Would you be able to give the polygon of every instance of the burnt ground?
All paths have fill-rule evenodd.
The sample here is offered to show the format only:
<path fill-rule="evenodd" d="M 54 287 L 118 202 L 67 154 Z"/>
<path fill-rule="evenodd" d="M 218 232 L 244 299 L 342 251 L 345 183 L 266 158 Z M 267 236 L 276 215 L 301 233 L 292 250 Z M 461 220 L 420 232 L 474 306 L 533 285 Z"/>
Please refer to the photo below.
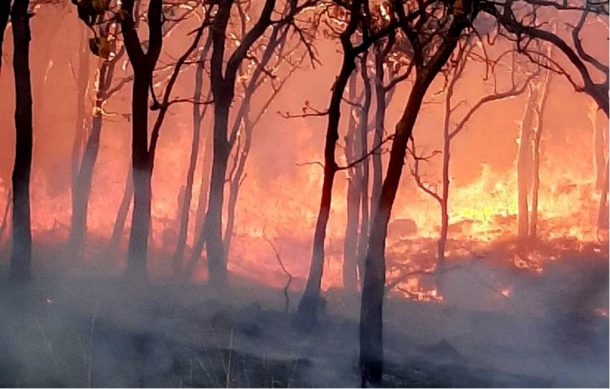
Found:
<path fill-rule="evenodd" d="M 354 387 L 359 385 L 358 359 L 358 296 L 330 290 L 326 295 L 327 305 L 318 327 L 312 333 L 300 330 L 293 313 L 299 295 L 291 294 L 291 310 L 285 311 L 282 291 L 234 282 L 231 289 L 220 293 L 203 286 L 176 287 L 160 281 L 137 287 L 115 277 L 105 278 L 53 274 L 39 275 L 29 288 L 17 290 L 3 280 L 0 289 L 0 386 L 37 387 L 122 387 L 126 386 L 179 387 Z M 447 275 L 445 294 L 454 296 L 442 304 L 410 302 L 392 295 L 387 298 L 385 312 L 385 346 L 387 362 L 382 385 L 388 387 L 525 387 L 608 386 L 608 318 L 594 313 L 600 304 L 607 310 L 608 264 L 598 261 L 568 265 L 558 263 L 536 277 L 507 270 L 501 277 L 512 278 L 514 287 L 510 299 L 495 295 L 472 280 L 491 270 L 482 266 L 472 279 L 473 268 Z"/>

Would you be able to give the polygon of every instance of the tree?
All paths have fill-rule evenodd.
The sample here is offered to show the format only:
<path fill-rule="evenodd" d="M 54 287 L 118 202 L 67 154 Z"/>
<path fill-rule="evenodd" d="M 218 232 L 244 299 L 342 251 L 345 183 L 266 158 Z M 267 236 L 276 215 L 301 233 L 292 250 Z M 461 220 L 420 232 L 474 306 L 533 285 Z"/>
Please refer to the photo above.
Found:
<path fill-rule="evenodd" d="M 209 106 L 204 104 L 203 108 L 196 104 L 193 104 L 193 134 L 190 155 L 183 200 L 181 206 L 179 223 L 180 223 L 177 243 L 173 259 L 174 272 L 179 275 L 182 260 L 186 246 L 190 214 L 190 210 L 194 180 L 195 173 L 199 152 L 199 148 L 201 133 L 202 120 Z M 211 35 L 209 35 L 199 57 L 195 74 L 195 85 L 193 95 L 193 100 L 200 100 L 202 96 L 203 82 L 203 75 L 205 67 L 205 62 L 211 43 Z M 203 166 L 202 172 L 202 176 L 208 176 L 209 167 Z M 211 151 L 208 147 L 205 151 L 204 158 L 209 161 L 209 155 Z M 202 189 L 207 189 L 207 185 L 202 182 Z M 206 144 L 209 144 L 210 134 L 206 138 Z M 201 192 L 199 200 L 201 204 L 203 194 Z M 209 92 L 206 100 L 211 99 Z M 189 270 L 186 274 L 190 274 Z"/>
<path fill-rule="evenodd" d="M 348 9 L 343 11 L 346 15 L 347 20 L 342 20 L 342 24 L 346 26 L 339 34 L 342 51 L 342 62 L 340 70 L 333 86 L 332 92 L 328 109 L 324 114 L 328 115 L 324 152 L 324 172 L 320 203 L 314 234 L 311 263 L 305 290 L 298 307 L 299 322 L 306 327 L 310 327 L 315 324 L 320 297 L 320 290 L 323 271 L 326 232 L 332 199 L 332 189 L 335 176 L 339 168 L 336 162 L 335 155 L 336 143 L 339 137 L 339 125 L 343 95 L 349 79 L 356 66 L 356 58 L 367 50 L 373 43 L 391 33 L 395 26 L 391 23 L 378 27 L 367 23 L 372 17 L 367 4 L 361 0 L 355 0 L 350 3 Z M 357 45 L 351 41 L 359 36 L 360 41 Z"/>
<path fill-rule="evenodd" d="M 135 28 L 134 9 L 134 0 L 125 0 L 121 5 L 122 19 L 120 23 L 122 36 L 126 51 L 133 69 L 132 102 L 131 106 L 132 120 L 132 177 L 134 189 L 134 202 L 128 252 L 127 273 L 133 276 L 142 277 L 146 276 L 146 261 L 148 249 L 148 237 L 150 225 L 152 160 L 148 148 L 148 110 L 149 92 L 151 88 L 154 68 L 161 52 L 162 40 L 162 0 L 151 0 L 148 7 L 148 51 L 144 52 Z"/>
<path fill-rule="evenodd" d="M 473 52 L 477 46 L 473 38 L 469 37 L 465 42 L 464 47 L 456 52 L 452 61 L 455 65 L 451 66 L 446 73 L 447 81 L 444 99 L 443 139 L 442 156 L 441 179 L 440 189 L 435 189 L 424 181 L 420 169 L 420 163 L 432 157 L 435 153 L 425 156 L 418 153 L 413 139 L 410 152 L 413 159 L 411 172 L 417 186 L 425 193 L 429 195 L 439 204 L 441 224 L 437 246 L 437 261 L 436 272 L 440 275 L 445 271 L 445 259 L 449 228 L 450 168 L 452 142 L 466 127 L 469 122 L 481 108 L 491 103 L 511 99 L 523 93 L 537 73 L 533 73 L 520 82 L 516 78 L 517 64 L 513 59 L 512 64 L 505 64 L 510 70 L 511 88 L 500 92 L 498 85 L 498 74 L 502 69 L 502 58 L 509 54 L 509 50 L 504 52 L 496 59 L 487 58 L 485 48 L 482 53 Z M 464 100 L 456 104 L 454 100 L 457 84 L 462 79 L 464 71 L 469 63 L 480 62 L 481 58 L 493 73 L 493 83 L 491 92 L 482 97 L 462 114 L 459 119 L 455 118 Z"/>
<path fill-rule="evenodd" d="M 207 211 L 204 224 L 200 233 L 204 235 L 208 264 L 209 281 L 216 285 L 222 286 L 227 284 L 227 261 L 222 232 L 223 207 L 224 203 L 224 186 L 226 179 L 229 158 L 236 139 L 229 131 L 229 119 L 232 103 L 235 97 L 235 90 L 238 71 L 248 56 L 249 51 L 270 26 L 290 25 L 297 29 L 295 17 L 299 12 L 313 4 L 312 0 L 308 0 L 302 4 L 292 1 L 287 4 L 281 12 L 282 17 L 278 21 L 272 18 L 277 0 L 266 0 L 257 19 L 249 30 L 245 31 L 243 37 L 236 49 L 227 55 L 227 33 L 232 9 L 235 4 L 234 0 L 222 0 L 217 4 L 216 13 L 211 28 L 212 50 L 210 62 L 210 82 L 214 105 L 213 148 L 213 155 Z M 198 247 L 194 248 L 193 262 L 197 260 Z"/>
<path fill-rule="evenodd" d="M 520 6 L 515 0 L 509 0 L 501 7 L 497 7 L 493 3 L 481 2 L 482 11 L 492 16 L 507 33 L 506 36 L 515 41 L 522 52 L 531 60 L 545 66 L 549 66 L 555 71 L 563 75 L 571 84 L 575 91 L 585 93 L 592 98 L 608 117 L 608 89 L 609 83 L 608 65 L 588 53 L 583 46 L 580 34 L 589 16 L 602 15 L 608 15 L 608 2 L 586 1 L 582 4 L 573 4 L 561 1 L 529 0 L 524 1 L 525 7 Z M 571 43 L 555 32 L 544 29 L 549 25 L 549 19 L 560 18 L 575 12 L 580 12 L 580 17 L 577 25 L 571 27 Z M 580 83 L 574 79 L 572 72 L 565 69 L 556 61 L 538 50 L 529 47 L 532 40 L 548 43 L 557 48 L 565 57 L 581 79 Z M 546 65 L 547 60 L 551 65 Z"/>
<path fill-rule="evenodd" d="M 386 176 L 383 182 L 381 194 L 373 217 L 365 262 L 365 274 L 362 295 L 360 319 L 360 366 L 363 384 L 380 381 L 383 373 L 383 326 L 382 322 L 385 281 L 385 241 L 389 219 L 401 176 L 407 144 L 411 136 L 424 97 L 431 83 L 449 59 L 461 38 L 463 31 L 470 26 L 478 11 L 471 2 L 456 3 L 451 9 L 446 9 L 440 21 L 436 16 L 445 5 L 434 2 L 429 7 L 422 3 L 407 15 L 401 3 L 394 3 L 392 12 L 399 22 L 401 30 L 412 49 L 412 59 L 415 69 L 415 79 L 403 113 L 395 128 Z"/>
<path fill-rule="evenodd" d="M 11 10 L 11 17 L 13 32 L 13 66 L 15 82 L 16 102 L 15 116 L 16 142 L 15 158 L 12 179 L 12 194 L 13 198 L 12 229 L 11 278 L 16 281 L 23 281 L 31 278 L 31 242 L 30 193 L 29 189 L 32 158 L 33 127 L 32 120 L 32 97 L 29 64 L 29 48 L 31 37 L 29 21 L 31 16 L 28 11 L 29 0 L 14 0 Z"/>
<path fill-rule="evenodd" d="M 232 238 L 235 219 L 235 212 L 240 188 L 246 177 L 245 169 L 252 143 L 253 136 L 259 122 L 266 112 L 271 104 L 280 94 L 285 84 L 300 66 L 306 57 L 306 53 L 299 56 L 297 51 L 298 47 L 288 46 L 288 27 L 273 28 L 268 41 L 259 48 L 262 52 L 259 59 L 252 64 L 254 70 L 248 80 L 246 73 L 240 75 L 242 95 L 242 99 L 231 132 L 232 136 L 237 138 L 232 167 L 228 175 L 229 187 L 229 197 L 227 207 L 227 221 L 224 236 L 224 251 L 228 254 Z M 270 90 L 266 99 L 261 99 L 262 104 L 257 113 L 252 106 L 252 99 L 263 85 L 269 85 Z M 282 76 L 279 69 L 288 68 L 286 74 Z"/>

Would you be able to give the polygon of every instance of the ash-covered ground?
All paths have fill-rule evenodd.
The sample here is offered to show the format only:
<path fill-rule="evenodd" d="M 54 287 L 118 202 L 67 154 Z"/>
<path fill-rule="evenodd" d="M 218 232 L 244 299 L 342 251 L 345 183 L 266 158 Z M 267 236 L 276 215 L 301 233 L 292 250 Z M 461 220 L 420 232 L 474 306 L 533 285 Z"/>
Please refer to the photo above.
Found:
<path fill-rule="evenodd" d="M 356 387 L 361 383 L 358 368 L 358 326 L 359 296 L 332 289 L 325 294 L 326 303 L 317 328 L 305 332 L 295 320 L 294 311 L 300 294 L 290 292 L 290 309 L 286 312 L 283 291 L 232 279 L 231 288 L 220 292 L 205 285 L 178 286 L 166 280 L 151 280 L 145 285 L 134 285 L 122 277 L 75 275 L 67 270 L 47 270 L 37 274 L 29 288 L 16 288 L 3 279 L 0 294 L 0 386 L 37 387 L 89 386 L 208 387 Z M 550 262 L 539 275 L 480 261 L 442 275 L 444 302 L 413 302 L 389 292 L 384 309 L 386 366 L 383 387 L 608 387 L 608 260 L 580 258 Z M 512 285 L 508 298 L 492 288 L 499 279 Z"/>

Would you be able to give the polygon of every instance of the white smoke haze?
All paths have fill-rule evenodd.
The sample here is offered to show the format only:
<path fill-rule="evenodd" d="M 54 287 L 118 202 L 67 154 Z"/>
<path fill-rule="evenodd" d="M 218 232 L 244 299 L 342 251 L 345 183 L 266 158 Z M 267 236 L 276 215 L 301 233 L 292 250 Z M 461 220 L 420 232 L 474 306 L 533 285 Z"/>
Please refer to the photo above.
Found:
<path fill-rule="evenodd" d="M 124 55 L 116 65 L 113 86 L 122 85 L 104 104 L 98 156 L 93 171 L 83 252 L 76 256 L 69 245 L 72 212 L 74 155 L 81 156 L 92 127 L 97 75 L 103 60 L 86 51 L 84 64 L 78 50 L 93 34 L 77 17 L 75 5 L 60 1 L 33 6 L 31 52 L 34 139 L 31 190 L 33 253 L 33 280 L 22 286 L 10 281 L 11 241 L 11 183 L 15 146 L 12 26 L 5 32 L 0 83 L 0 387 L 358 387 L 362 384 L 359 363 L 360 288 L 346 289 L 343 270 L 349 187 L 355 171 L 346 168 L 337 172 L 327 230 L 318 325 L 307 330 L 296 312 L 310 269 L 313 236 L 322 188 L 326 116 L 288 117 L 325 110 L 341 63 L 340 45 L 328 36 L 316 42 L 316 67 L 304 60 L 258 121 L 234 208 L 227 204 L 230 193 L 226 182 L 222 232 L 230 212 L 235 212 L 232 240 L 227 254 L 229 282 L 222 288 L 209 284 L 206 251 L 190 263 L 207 205 L 214 117 L 212 104 L 203 104 L 198 158 L 194 173 L 185 251 L 178 265 L 188 274 L 174 274 L 193 132 L 193 105 L 172 104 L 161 130 L 152 179 L 152 204 L 146 279 L 135 280 L 125 275 L 132 210 L 130 182 L 131 144 L 131 65 Z M 587 95 L 577 92 L 563 75 L 553 75 L 543 116 L 536 247 L 525 254 L 519 251 L 519 151 L 529 91 L 479 109 L 451 145 L 449 220 L 445 271 L 434 274 L 441 223 L 438 202 L 419 188 L 411 173 L 415 159 L 407 156 L 386 239 L 386 291 L 383 310 L 385 368 L 380 387 L 609 387 L 609 298 L 608 219 L 600 220 L 599 154 L 607 162 L 608 120 Z M 438 75 L 427 93 L 413 132 L 420 153 L 433 156 L 420 164 L 424 187 L 439 192 L 441 184 L 445 79 Z M 193 18 L 181 23 L 165 38 L 153 89 L 160 98 L 171 67 L 189 44 L 200 20 Z M 492 78 L 485 79 L 486 65 L 473 59 L 456 85 L 456 120 L 480 98 L 494 91 Z M 591 21 L 583 31 L 585 48 L 596 58 L 608 58 L 607 15 Z M 397 86 L 385 113 L 385 133 L 392 134 L 413 86 L 411 79 Z M 357 112 L 347 100 L 343 105 L 336 156 L 338 165 L 347 166 L 348 128 Z M 195 59 L 180 73 L 172 97 L 187 99 L 194 95 Z M 497 67 L 498 90 L 510 89 L 510 58 Z M 497 29 L 495 19 L 477 18 L 473 25 L 484 40 Z M 271 91 L 265 88 L 254 95 L 248 113 L 257 114 Z M 501 39 L 487 48 L 489 57 L 497 57 L 512 46 Z M 533 67 L 520 57 L 518 81 L 523 82 Z M 374 144 L 373 104 L 369 119 L 368 148 Z M 390 145 L 381 149 L 383 171 L 387 169 Z M 204 69 L 203 96 L 210 90 L 209 68 Z M 84 94 L 84 117 L 79 117 L 79 91 Z M 77 79 L 81 65 L 88 73 L 82 86 Z M 578 15 L 572 13 L 561 22 L 576 24 Z M 566 59 L 554 51 L 553 58 L 566 67 Z M 123 206 L 124 228 L 116 229 Z M 159 112 L 149 111 L 149 128 Z M 282 78 L 288 73 L 281 67 L 273 77 Z M 570 30 L 561 28 L 557 34 L 569 36 Z M 240 95 L 229 118 L 235 117 Z M 365 93 L 358 83 L 356 96 Z M 369 53 L 370 76 L 374 64 Z"/>

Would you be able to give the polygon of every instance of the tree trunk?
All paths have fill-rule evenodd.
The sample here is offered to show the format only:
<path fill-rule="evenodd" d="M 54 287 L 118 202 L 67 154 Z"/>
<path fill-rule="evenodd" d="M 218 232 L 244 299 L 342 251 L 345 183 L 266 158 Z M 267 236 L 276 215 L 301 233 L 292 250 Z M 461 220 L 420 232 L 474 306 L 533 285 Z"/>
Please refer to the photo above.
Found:
<path fill-rule="evenodd" d="M 532 201 L 530 213 L 529 234 L 529 240 L 532 245 L 536 245 L 537 235 L 538 207 L 539 198 L 540 176 L 540 144 L 544 126 L 543 117 L 547 103 L 552 75 L 550 71 L 547 71 L 544 78 L 542 88 L 542 94 L 540 98 L 540 102 L 537 109 L 537 123 L 535 135 L 533 141 L 532 182 L 532 189 L 531 193 Z"/>
<path fill-rule="evenodd" d="M 369 204 L 369 179 L 370 173 L 369 164 L 370 164 L 368 157 L 361 165 L 360 186 L 361 219 L 360 228 L 357 257 L 358 277 L 360 281 L 360 286 L 364 276 L 364 259 L 366 254 L 368 239 L 370 213 Z M 363 107 L 360 120 L 359 132 L 360 138 L 360 149 L 363 155 L 369 152 L 368 147 L 369 118 L 372 96 L 372 91 L 370 79 L 366 62 L 368 55 L 364 52 L 361 62 L 361 76 L 363 80 L 364 88 L 364 96 Z"/>
<path fill-rule="evenodd" d="M 447 120 L 445 126 L 443 148 L 442 182 L 442 189 L 440 205 L 441 215 L 441 226 L 438 244 L 437 259 L 437 271 L 439 274 L 443 271 L 445 263 L 445 257 L 446 245 L 448 237 L 449 218 L 448 211 L 448 206 L 450 187 L 450 181 L 449 172 L 451 156 L 451 140 L 449 134 L 449 124 Z"/>
<path fill-rule="evenodd" d="M 186 183 L 180 218 L 180 223 L 178 240 L 173 260 L 174 272 L 178 275 L 181 271 L 181 264 L 184 254 L 188 233 L 189 220 L 194 178 L 199 152 L 201 133 L 201 125 L 203 116 L 208 106 L 203 107 L 203 112 L 197 104 L 193 104 L 193 133 L 188 171 L 187 172 Z M 195 78 L 194 101 L 201 99 L 202 91 L 204 66 L 203 62 L 204 58 L 202 54 L 196 70 Z M 207 173 L 202 170 L 202 174 Z"/>
<path fill-rule="evenodd" d="M 28 8 L 29 0 L 15 0 L 12 9 L 11 17 L 13 30 L 13 41 L 14 49 L 13 58 L 16 98 L 15 120 L 16 136 L 16 145 L 14 166 L 12 176 L 13 212 L 12 247 L 10 277 L 16 281 L 24 281 L 31 278 L 31 248 L 32 244 L 30 210 L 30 194 L 29 190 L 32 159 L 33 129 L 32 120 L 32 97 L 29 64 L 29 48 L 31 36 L 29 22 Z"/>
<path fill-rule="evenodd" d="M 411 136 L 425 93 L 433 80 L 447 61 L 456 46 L 462 31 L 468 24 L 463 18 L 456 17 L 448 28 L 446 36 L 438 48 L 431 60 L 426 63 L 425 67 L 418 70 L 408 101 L 402 116 L 396 126 L 395 134 L 392 144 L 386 177 L 383 183 L 380 197 L 373 218 L 365 263 L 365 274 L 361 300 L 360 323 L 360 368 L 363 385 L 368 381 L 375 383 L 380 382 L 383 372 L 383 303 L 385 288 L 385 242 L 388 224 L 403 168 L 407 144 Z"/>
<path fill-rule="evenodd" d="M 72 208 L 69 241 L 69 247 L 74 257 L 81 259 L 86 234 L 87 222 L 87 212 L 88 192 L 85 200 L 82 191 L 84 190 L 80 186 L 81 155 L 83 140 L 86 134 L 86 128 L 88 120 L 86 118 L 86 99 L 89 77 L 89 52 L 86 42 L 85 36 L 82 36 L 79 51 L 79 61 L 77 81 L 77 117 L 72 154 L 72 186 L 71 191 Z M 91 137 L 95 129 L 93 127 Z M 98 123 L 93 123 L 93 125 L 98 125 Z"/>
<path fill-rule="evenodd" d="M 607 231 L 609 222 L 608 196 L 609 178 L 609 169 L 608 162 L 606 162 L 605 171 L 605 181 L 601 193 L 600 198 L 598 218 L 598 235 L 600 231 Z"/>
<path fill-rule="evenodd" d="M 355 166 L 348 170 L 347 206 L 346 213 L 347 213 L 343 256 L 343 288 L 350 291 L 355 291 L 357 284 L 357 261 L 358 230 L 360 215 L 360 187 L 361 175 L 359 166 Z M 357 112 L 356 108 L 352 107 L 348 122 L 348 129 L 345 138 L 345 157 L 348 164 L 357 159 L 362 154 L 358 143 L 360 139 L 358 132 L 359 126 L 355 119 Z M 355 103 L 357 99 L 356 92 L 356 76 L 354 73 L 349 81 L 349 100 Z"/>
<path fill-rule="evenodd" d="M 316 323 L 324 261 L 324 250 L 326 231 L 332 199 L 332 188 L 337 168 L 335 157 L 336 142 L 339 136 L 338 131 L 340 116 L 341 101 L 349 78 L 355 67 L 355 59 L 353 55 L 344 52 L 341 70 L 333 88 L 328 114 L 328 123 L 325 141 L 324 160 L 324 175 L 319 210 L 314 234 L 311 264 L 304 293 L 299 303 L 298 310 L 300 321 L 305 327 L 310 327 Z"/>
<path fill-rule="evenodd" d="M 130 169 L 126 178 L 125 188 L 117 214 L 110 242 L 110 251 L 114 254 L 118 252 L 126 221 L 129 210 L 133 197 L 133 181 L 131 175 L 131 171 Z"/>
<path fill-rule="evenodd" d="M 406 153 L 407 143 L 411 135 L 421 104 L 429 83 L 424 83 L 416 80 L 404 113 L 397 125 L 394 139 L 392 145 L 386 178 L 383 183 L 381 195 L 372 222 L 368 248 L 365 264 L 365 275 L 362 294 L 360 326 L 360 364 L 363 378 L 372 382 L 380 381 L 383 369 L 382 314 L 385 279 L 385 240 L 391 211 L 398 187 Z"/>
<path fill-rule="evenodd" d="M 525 248 L 529 239 L 530 212 L 528 203 L 532 181 L 533 152 L 532 147 L 533 141 L 532 134 L 534 130 L 535 110 L 537 103 L 538 95 L 537 86 L 530 86 L 528 98 L 523 119 L 521 124 L 519 142 L 517 166 L 518 217 L 518 226 L 517 237 L 520 248 Z"/>
<path fill-rule="evenodd" d="M 375 96 L 376 100 L 375 121 L 374 145 L 380 144 L 383 140 L 385 128 L 386 96 L 386 90 L 384 84 L 384 72 L 383 63 L 384 59 L 382 55 L 381 48 L 375 47 Z M 373 178 L 372 183 L 371 206 L 370 214 L 373 219 L 375 208 L 378 203 L 382 188 L 383 170 L 381 148 L 372 154 Z"/>
<path fill-rule="evenodd" d="M 2 73 L 2 67 L 3 49 L 4 35 L 8 22 L 11 9 L 11 1 L 2 1 L 0 4 L 0 76 Z"/>
<path fill-rule="evenodd" d="M 595 105 L 591 112 L 591 121 L 593 126 L 594 146 L 595 179 L 595 186 L 598 191 L 602 191 L 605 183 L 605 168 L 606 164 L 605 157 L 605 145 L 606 143 L 604 133 L 604 124 L 599 120 L 600 116 L 598 114 L 599 108 Z"/>
<path fill-rule="evenodd" d="M 204 233 L 206 237 L 206 250 L 208 262 L 208 270 L 210 283 L 215 285 L 222 286 L 227 284 L 226 254 L 224 248 L 222 236 L 222 218 L 224 199 L 224 187 L 229 155 L 229 144 L 226 138 L 228 127 L 229 112 L 232 97 L 223 99 L 215 94 L 214 141 L 214 151 L 210 185 L 208 208 L 204 228 Z"/>
<path fill-rule="evenodd" d="M 134 68 L 134 76 L 132 96 L 132 176 L 134 192 L 134 202 L 128 251 L 127 274 L 137 278 L 146 278 L 146 263 L 148 248 L 148 237 L 150 228 L 151 208 L 151 181 L 152 169 L 148 152 L 148 99 L 149 87 L 152 81 L 152 71 Z"/>

